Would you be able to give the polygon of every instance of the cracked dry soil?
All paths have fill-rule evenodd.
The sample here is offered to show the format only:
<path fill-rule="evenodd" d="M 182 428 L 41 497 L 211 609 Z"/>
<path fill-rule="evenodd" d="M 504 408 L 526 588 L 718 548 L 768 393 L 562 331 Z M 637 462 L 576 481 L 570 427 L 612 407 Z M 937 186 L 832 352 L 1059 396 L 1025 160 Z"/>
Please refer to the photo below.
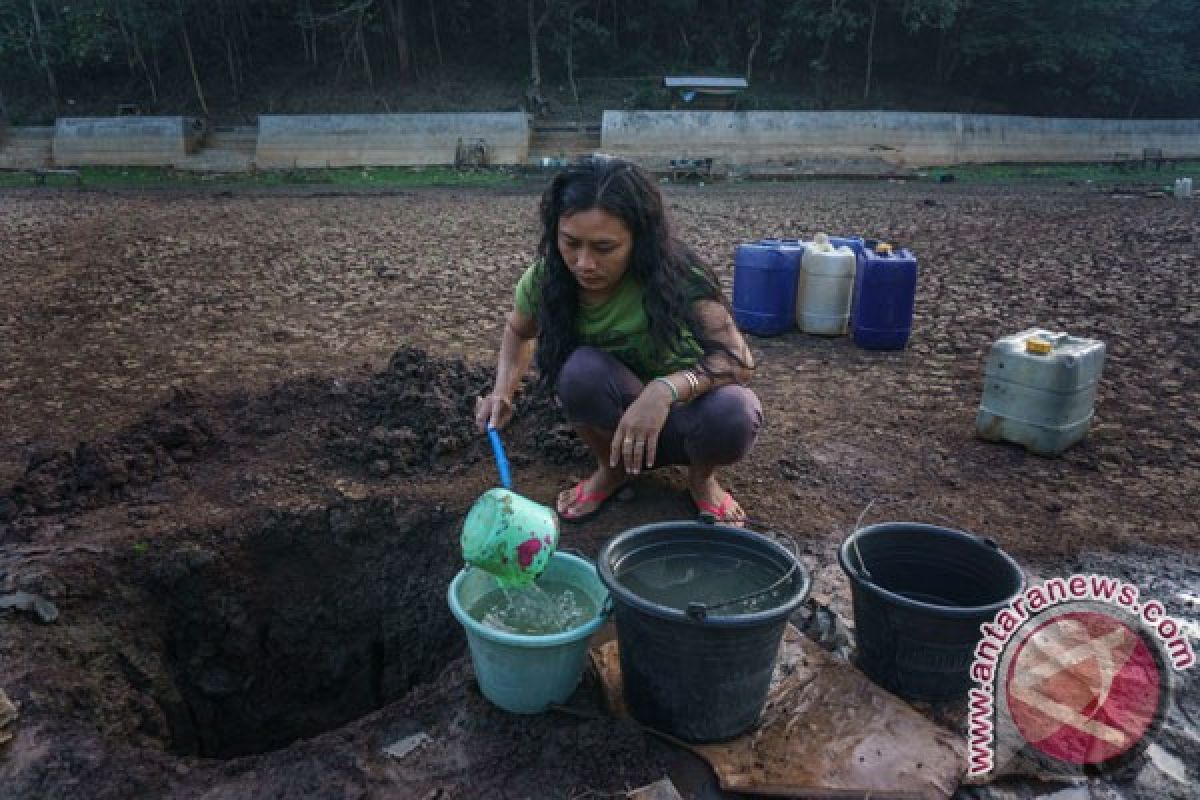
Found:
<path fill-rule="evenodd" d="M 573 797 L 646 785 L 679 764 L 669 745 L 603 713 L 589 676 L 571 701 L 575 712 L 516 718 L 493 709 L 476 691 L 463 637 L 445 606 L 444 588 L 459 566 L 457 536 L 465 510 L 494 480 L 488 449 L 471 424 L 474 396 L 486 390 L 511 287 L 534 251 L 537 187 L 512 190 L 431 190 L 394 194 L 12 191 L 0 193 L 0 236 L 6 256 L 0 296 L 0 593 L 30 591 L 59 609 L 53 625 L 21 612 L 0 615 L 0 685 L 20 710 L 15 737 L 0 762 L 0 785 L 11 798 L 246 797 Z M 1120 553 L 1146 545 L 1196 556 L 1200 426 L 1195 413 L 1200 295 L 1196 205 L 1078 188 L 1007 189 L 933 185 L 817 183 L 666 188 L 678 231 L 731 280 L 733 246 L 760 237 L 862 232 L 908 245 L 922 262 L 912 344 L 900 353 L 858 351 L 849 340 L 790 335 L 752 340 L 767 423 L 751 456 L 724 475 L 755 522 L 795 535 L 825 597 L 846 593 L 833 550 L 873 499 L 871 518 L 939 521 L 992 536 L 1024 564 L 1061 565 L 1083 550 Z M 986 349 L 997 337 L 1035 325 L 1104 340 L 1109 346 L 1092 433 L 1060 458 L 1044 459 L 972 435 Z M 550 400 L 525 394 L 507 440 L 518 490 L 545 503 L 589 464 Z M 610 535 L 637 524 L 692 515 L 679 472 L 668 468 L 638 481 L 633 497 L 564 536 L 564 544 L 592 555 Z M 432 741 L 400 760 L 381 748 L 420 730 Z"/>

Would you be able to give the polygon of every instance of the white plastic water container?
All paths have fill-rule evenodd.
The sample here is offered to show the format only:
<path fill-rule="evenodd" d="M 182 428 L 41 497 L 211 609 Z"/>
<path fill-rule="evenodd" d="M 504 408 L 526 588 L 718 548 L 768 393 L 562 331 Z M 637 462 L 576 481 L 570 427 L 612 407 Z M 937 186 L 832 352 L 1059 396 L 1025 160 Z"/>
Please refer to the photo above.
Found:
<path fill-rule="evenodd" d="M 977 432 L 984 440 L 1016 442 L 1037 455 L 1056 456 L 1085 437 L 1094 414 L 1094 404 L 1106 350 L 1104 342 L 1037 328 L 1032 328 L 1000 339 L 993 344 L 985 364 L 985 386 L 976 422 Z"/>
<path fill-rule="evenodd" d="M 1192 178 L 1188 177 L 1175 179 L 1174 190 L 1174 194 L 1177 199 L 1191 199 L 1193 189 L 1192 182 Z"/>
<path fill-rule="evenodd" d="M 806 244 L 802 260 L 797 292 L 796 311 L 798 327 L 805 333 L 832 336 L 844 335 L 848 333 L 856 266 L 855 252 L 847 247 L 833 247 L 824 233 L 818 233 L 812 243 Z"/>

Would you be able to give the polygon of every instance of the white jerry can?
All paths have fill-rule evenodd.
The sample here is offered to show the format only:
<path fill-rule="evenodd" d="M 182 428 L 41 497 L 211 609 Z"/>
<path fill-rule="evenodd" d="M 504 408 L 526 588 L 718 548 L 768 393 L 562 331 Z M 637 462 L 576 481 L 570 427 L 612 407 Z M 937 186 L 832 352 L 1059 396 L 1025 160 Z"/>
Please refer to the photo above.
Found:
<path fill-rule="evenodd" d="M 977 431 L 984 440 L 1016 442 L 1035 454 L 1047 456 L 1057 455 L 1084 438 L 1092 420 L 1096 394 L 1106 350 L 1104 342 L 1036 328 L 1032 328 L 1000 339 L 993 344 L 986 360 L 984 391 L 976 422 Z"/>
<path fill-rule="evenodd" d="M 856 266 L 855 252 L 847 247 L 833 247 L 826 234 L 817 233 L 812 243 L 807 244 L 802 258 L 797 293 L 797 325 L 804 333 L 832 336 L 844 335 L 848 333 Z"/>

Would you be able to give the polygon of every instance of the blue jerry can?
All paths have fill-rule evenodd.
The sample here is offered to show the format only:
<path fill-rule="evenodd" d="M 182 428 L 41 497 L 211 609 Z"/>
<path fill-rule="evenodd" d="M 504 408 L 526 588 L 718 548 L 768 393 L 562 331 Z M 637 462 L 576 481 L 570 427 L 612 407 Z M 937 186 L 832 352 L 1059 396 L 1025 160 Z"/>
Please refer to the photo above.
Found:
<path fill-rule="evenodd" d="M 777 335 L 791 329 L 795 321 L 795 300 L 800 263 L 804 250 L 803 245 L 796 240 L 766 239 L 754 243 L 738 245 L 735 253 L 732 309 L 735 321 L 741 330 L 759 336 Z"/>
<path fill-rule="evenodd" d="M 885 244 L 863 250 L 859 261 L 851 320 L 853 341 L 860 347 L 867 349 L 893 350 L 905 348 L 911 333 L 918 271 L 917 258 L 907 249 L 894 250 Z"/>

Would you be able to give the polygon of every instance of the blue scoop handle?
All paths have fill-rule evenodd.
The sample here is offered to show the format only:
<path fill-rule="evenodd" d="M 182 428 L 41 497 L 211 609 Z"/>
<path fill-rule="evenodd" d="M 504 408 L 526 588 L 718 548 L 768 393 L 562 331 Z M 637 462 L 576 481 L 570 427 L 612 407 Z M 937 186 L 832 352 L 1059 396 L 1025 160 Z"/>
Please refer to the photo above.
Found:
<path fill-rule="evenodd" d="M 487 434 L 493 451 L 499 474 L 501 484 L 503 488 L 511 490 L 512 484 L 509 464 L 502 441 L 497 430 L 491 426 L 487 426 Z"/>

